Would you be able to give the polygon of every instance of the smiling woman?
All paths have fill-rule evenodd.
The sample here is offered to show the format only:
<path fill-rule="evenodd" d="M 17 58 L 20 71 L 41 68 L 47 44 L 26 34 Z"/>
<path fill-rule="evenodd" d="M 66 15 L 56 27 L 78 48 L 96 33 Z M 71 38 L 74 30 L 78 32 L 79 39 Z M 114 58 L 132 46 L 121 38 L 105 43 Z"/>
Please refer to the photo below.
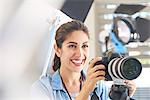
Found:
<path fill-rule="evenodd" d="M 110 100 L 108 93 L 109 93 L 104 81 L 105 77 L 105 66 L 101 64 L 97 65 L 95 65 L 96 62 L 101 61 L 101 57 L 97 57 L 92 60 L 89 65 L 87 71 L 87 75 L 84 74 L 83 69 L 85 67 L 89 54 L 89 35 L 87 27 L 81 22 L 76 20 L 72 20 L 74 21 L 68 22 L 63 24 L 57 29 L 55 39 L 56 41 L 54 45 L 55 52 L 55 56 L 53 68 L 55 72 L 53 73 L 55 74 L 46 74 L 48 75 L 42 77 L 33 84 L 32 90 L 32 94 L 34 98 L 34 99 L 47 100 Z M 134 84 L 133 85 L 131 84 L 133 86 L 128 86 L 132 88 L 130 90 L 129 88 L 129 96 L 131 96 L 130 94 L 133 94 L 135 89 Z M 130 84 L 130 82 L 126 82 L 128 83 Z"/>
<path fill-rule="evenodd" d="M 54 74 L 48 74 L 37 81 L 33 84 L 32 91 L 32 95 L 39 99 L 40 98 L 46 100 L 90 100 L 95 100 L 96 97 L 97 99 L 98 100 L 105 100 L 109 99 L 108 94 L 108 92 L 103 80 L 105 79 L 105 70 L 104 72 L 105 67 L 102 65 L 97 65 L 93 67 L 95 63 L 102 59 L 99 57 L 93 59 L 88 68 L 86 78 L 83 69 L 85 67 L 87 60 L 89 56 L 89 39 L 90 39 L 88 30 L 87 27 L 80 21 L 74 20 L 70 22 L 68 22 L 63 24 L 57 29 L 55 39 L 56 41 L 54 45 L 55 53 L 54 64 L 53 66 Z M 95 84 L 99 81 L 101 81 L 97 84 Z"/>

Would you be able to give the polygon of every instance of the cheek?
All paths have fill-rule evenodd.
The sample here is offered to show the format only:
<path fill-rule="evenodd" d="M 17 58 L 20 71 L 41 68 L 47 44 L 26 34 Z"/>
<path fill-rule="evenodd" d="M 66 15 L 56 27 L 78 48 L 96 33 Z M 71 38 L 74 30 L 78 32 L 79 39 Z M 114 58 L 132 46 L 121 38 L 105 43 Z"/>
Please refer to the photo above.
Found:
<path fill-rule="evenodd" d="M 88 58 L 89 56 L 89 49 L 86 49 L 85 52 L 85 54 Z"/>
<path fill-rule="evenodd" d="M 72 52 L 67 51 L 69 52 L 63 52 L 62 50 L 61 57 L 62 60 L 67 60 L 68 59 L 72 56 Z"/>
<path fill-rule="evenodd" d="M 65 66 L 69 64 L 70 63 L 70 59 L 72 55 L 72 53 L 71 55 L 68 51 L 68 53 L 62 53 L 60 60 L 61 58 L 61 64 Z"/>

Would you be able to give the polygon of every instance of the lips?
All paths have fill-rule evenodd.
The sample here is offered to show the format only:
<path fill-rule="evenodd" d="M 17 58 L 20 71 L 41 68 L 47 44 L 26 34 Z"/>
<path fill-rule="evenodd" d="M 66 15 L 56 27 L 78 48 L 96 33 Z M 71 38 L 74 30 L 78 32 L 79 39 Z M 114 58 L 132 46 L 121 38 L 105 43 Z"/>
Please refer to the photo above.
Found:
<path fill-rule="evenodd" d="M 75 59 L 71 60 L 73 64 L 77 66 L 81 66 L 82 65 L 84 60 L 82 59 Z"/>

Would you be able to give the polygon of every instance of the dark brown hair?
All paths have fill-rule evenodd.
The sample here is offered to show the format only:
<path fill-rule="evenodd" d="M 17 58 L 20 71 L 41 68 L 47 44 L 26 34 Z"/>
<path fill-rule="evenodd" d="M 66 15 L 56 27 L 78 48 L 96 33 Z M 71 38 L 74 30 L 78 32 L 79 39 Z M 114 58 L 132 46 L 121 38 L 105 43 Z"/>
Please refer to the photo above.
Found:
<path fill-rule="evenodd" d="M 88 29 L 82 22 L 77 20 L 73 20 L 73 21 L 65 23 L 66 24 L 63 24 L 57 29 L 55 38 L 57 47 L 60 48 L 62 47 L 62 44 L 66 39 L 73 31 L 77 31 L 80 30 L 86 33 L 89 39 L 89 34 Z M 60 63 L 60 58 L 55 54 L 54 62 L 53 69 L 55 71 L 60 68 L 61 62 Z"/>

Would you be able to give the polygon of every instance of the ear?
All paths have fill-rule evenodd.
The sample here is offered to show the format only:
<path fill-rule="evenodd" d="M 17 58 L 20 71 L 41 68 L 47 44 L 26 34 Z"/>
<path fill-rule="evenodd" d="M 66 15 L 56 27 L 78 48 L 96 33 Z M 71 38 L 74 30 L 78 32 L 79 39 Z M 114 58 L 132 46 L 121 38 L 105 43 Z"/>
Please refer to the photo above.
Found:
<path fill-rule="evenodd" d="M 60 57 L 61 53 L 61 49 L 59 48 L 58 47 L 56 43 L 54 45 L 55 52 L 58 57 Z"/>

